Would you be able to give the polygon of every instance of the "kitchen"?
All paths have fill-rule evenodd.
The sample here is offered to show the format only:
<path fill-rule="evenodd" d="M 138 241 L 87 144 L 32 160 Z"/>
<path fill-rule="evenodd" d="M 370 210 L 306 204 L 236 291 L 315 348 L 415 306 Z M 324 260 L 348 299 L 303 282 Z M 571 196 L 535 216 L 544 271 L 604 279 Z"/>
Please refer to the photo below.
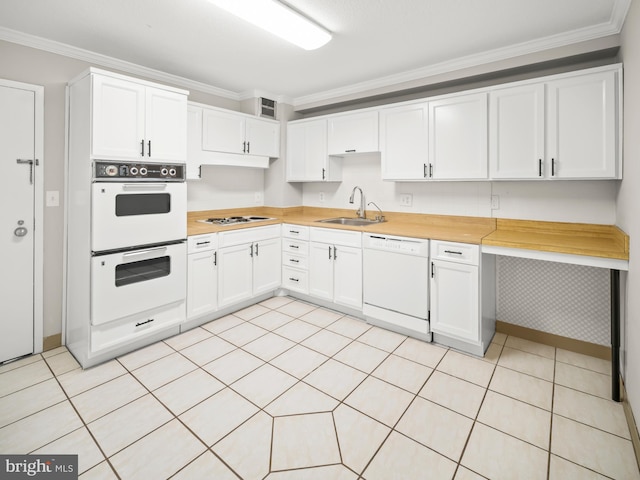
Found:
<path fill-rule="evenodd" d="M 634 240 L 633 217 L 620 206 L 631 205 L 632 187 L 626 187 L 626 182 L 633 182 L 633 145 L 625 144 L 625 172 L 620 199 L 616 201 L 620 184 L 615 181 L 582 181 L 555 183 L 515 182 L 485 182 L 401 183 L 381 181 L 380 160 L 374 156 L 351 157 L 343 162 L 342 182 L 298 185 L 284 182 L 284 164 L 274 160 L 267 171 L 211 166 L 203 167 L 202 180 L 188 181 L 188 208 L 192 211 L 217 209 L 249 208 L 256 205 L 325 207 L 356 210 L 347 202 L 353 187 L 358 184 L 370 199 L 380 206 L 384 212 L 404 211 L 433 214 L 514 218 L 533 218 L 538 220 L 617 224 Z M 64 151 L 64 87 L 68 81 L 86 68 L 86 63 L 3 41 L 1 54 L 10 61 L 3 63 L 3 77 L 47 85 L 45 116 L 48 165 L 63 165 Z M 62 209 L 49 208 L 45 251 L 62 251 Z M 45 326 L 45 337 L 60 333 L 61 322 L 55 320 L 55 312 L 61 309 L 61 294 L 50 285 L 45 291 L 48 320 Z M 194 101 L 239 111 L 239 104 L 217 98 L 213 101 L 204 94 L 192 91 Z M 632 42 L 623 43 L 623 54 L 627 48 L 632 56 L 624 58 L 626 79 L 625 104 L 633 99 L 633 90 L 629 93 L 629 68 L 634 68 Z M 62 190 L 63 174 L 59 169 L 47 170 L 47 190 Z M 633 326 L 631 321 L 626 336 L 626 354 L 633 358 L 634 350 Z M 36 67 L 40 64 L 50 65 L 51 80 L 41 80 Z M 633 363 L 627 359 L 626 386 L 634 384 Z M 47 257 L 44 271 L 51 275 L 62 267 L 45 267 L 60 262 Z M 500 196 L 500 210 L 494 216 L 491 207 L 491 195 Z M 412 194 L 412 206 L 402 208 L 399 196 Z M 634 299 L 628 298 L 627 318 L 633 318 Z M 634 115 L 627 106 L 625 115 Z M 25 65 L 17 60 L 30 59 Z M 636 17 L 628 16 L 627 23 Z M 556 208 L 559 201 L 564 208 Z M 632 281 L 632 270 L 627 281 Z M 633 402 L 633 389 L 629 396 Z M 626 129 L 630 122 L 625 118 Z M 285 111 L 289 107 L 280 105 Z"/>

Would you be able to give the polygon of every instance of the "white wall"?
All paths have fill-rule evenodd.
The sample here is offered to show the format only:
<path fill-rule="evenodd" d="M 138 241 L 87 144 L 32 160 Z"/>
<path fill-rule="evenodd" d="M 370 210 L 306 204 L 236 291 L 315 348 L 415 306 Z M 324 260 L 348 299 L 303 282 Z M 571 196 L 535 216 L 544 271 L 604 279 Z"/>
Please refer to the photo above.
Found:
<path fill-rule="evenodd" d="M 358 208 L 347 203 L 353 187 L 359 185 L 364 191 L 368 202 L 373 201 L 384 211 L 507 218 L 532 219 L 549 221 L 615 224 L 615 205 L 618 181 L 553 181 L 531 182 L 387 182 L 381 180 L 381 166 L 379 154 L 360 155 L 342 159 L 343 171 L 343 182 L 308 183 L 303 186 L 303 205 L 308 206 L 342 208 Z M 400 194 L 412 193 L 412 207 L 400 205 Z M 491 195 L 499 195 L 500 209 L 491 210 Z M 324 194 L 324 202 L 320 201 L 320 193 Z M 374 206 L 368 206 L 368 210 L 375 210 Z M 356 204 L 360 200 L 356 194 Z"/>
<path fill-rule="evenodd" d="M 638 254 L 640 246 L 640 140 L 637 135 L 640 130 L 640 2 L 636 1 L 631 4 L 621 37 L 622 44 L 621 55 L 624 66 L 624 176 L 618 198 L 618 208 L 617 212 L 618 224 L 630 237 L 630 269 L 627 277 L 626 288 L 627 303 L 625 311 L 626 315 L 624 329 L 626 333 L 623 348 L 623 367 L 625 382 L 629 398 L 636 420 L 640 420 L 640 297 L 640 265 Z"/>
<path fill-rule="evenodd" d="M 264 205 L 264 169 L 255 168 L 218 166 L 201 166 L 201 180 L 191 180 L 187 181 L 188 211 L 194 211 L 249 207 Z"/>

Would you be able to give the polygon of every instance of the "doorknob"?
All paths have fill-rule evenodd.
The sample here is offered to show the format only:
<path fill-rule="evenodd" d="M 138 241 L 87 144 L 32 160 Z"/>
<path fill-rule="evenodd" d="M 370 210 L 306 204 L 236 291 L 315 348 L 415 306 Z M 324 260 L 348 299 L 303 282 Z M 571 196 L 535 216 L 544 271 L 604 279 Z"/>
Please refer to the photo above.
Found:
<path fill-rule="evenodd" d="M 18 237 L 25 237 L 28 231 L 27 228 L 23 227 L 24 221 L 20 220 L 17 222 L 19 226 L 14 231 L 14 235 Z"/>

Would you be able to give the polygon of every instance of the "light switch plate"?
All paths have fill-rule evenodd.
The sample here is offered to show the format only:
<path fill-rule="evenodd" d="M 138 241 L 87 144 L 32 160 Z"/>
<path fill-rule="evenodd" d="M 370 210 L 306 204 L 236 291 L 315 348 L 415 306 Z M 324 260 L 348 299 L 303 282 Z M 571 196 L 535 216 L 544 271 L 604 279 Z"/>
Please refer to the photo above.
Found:
<path fill-rule="evenodd" d="M 58 207 L 59 205 L 59 191 L 46 191 L 46 206 L 49 207 Z"/>

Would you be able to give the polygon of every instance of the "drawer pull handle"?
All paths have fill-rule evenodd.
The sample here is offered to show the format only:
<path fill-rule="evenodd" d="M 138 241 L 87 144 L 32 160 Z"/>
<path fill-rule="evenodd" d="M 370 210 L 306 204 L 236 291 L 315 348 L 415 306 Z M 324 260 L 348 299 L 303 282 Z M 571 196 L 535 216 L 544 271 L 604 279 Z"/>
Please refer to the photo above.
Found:
<path fill-rule="evenodd" d="M 295 259 L 289 259 L 289 261 L 295 263 L 299 263 L 299 260 Z"/>
<path fill-rule="evenodd" d="M 297 234 L 296 235 L 300 233 L 299 231 L 290 230 L 289 233 L 293 234 Z"/>
<path fill-rule="evenodd" d="M 148 324 L 154 321 L 156 319 L 151 318 L 143 322 L 139 322 L 134 326 L 138 327 L 143 325 Z"/>
<path fill-rule="evenodd" d="M 196 245 L 207 245 L 211 243 L 210 241 L 205 241 L 201 242 L 197 242 Z"/>
<path fill-rule="evenodd" d="M 462 252 L 447 250 L 445 250 L 445 253 L 450 254 L 462 255 Z"/>
<path fill-rule="evenodd" d="M 299 249 L 299 246 L 295 245 L 289 245 L 290 248 Z"/>
<path fill-rule="evenodd" d="M 299 279 L 293 278 L 294 277 L 289 277 L 289 280 L 292 281 L 299 282 Z"/>

